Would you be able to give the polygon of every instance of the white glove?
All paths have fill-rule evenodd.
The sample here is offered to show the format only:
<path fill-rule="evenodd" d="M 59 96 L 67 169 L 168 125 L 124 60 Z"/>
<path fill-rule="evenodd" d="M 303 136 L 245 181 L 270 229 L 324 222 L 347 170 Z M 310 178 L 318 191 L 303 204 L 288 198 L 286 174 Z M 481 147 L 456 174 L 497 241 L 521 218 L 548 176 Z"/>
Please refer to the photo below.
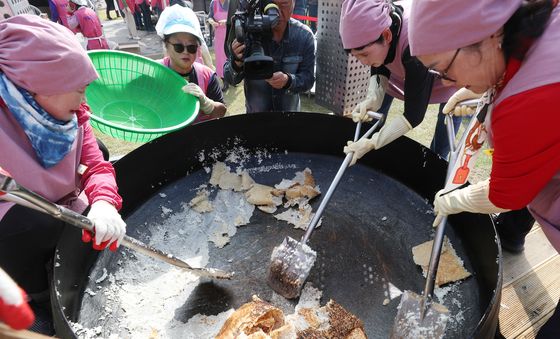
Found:
<path fill-rule="evenodd" d="M 388 85 L 388 78 L 382 75 L 375 75 L 370 78 L 366 99 L 358 104 L 356 106 L 352 112 L 352 120 L 356 123 L 360 121 L 363 122 L 367 122 L 373 119 L 367 115 L 368 110 L 369 111 L 377 112 L 381 106 L 384 98 L 386 89 Z"/>
<path fill-rule="evenodd" d="M 100 200 L 93 203 L 87 217 L 94 223 L 95 231 L 95 244 L 99 246 L 102 242 L 109 241 L 109 245 L 116 241 L 116 245 L 118 246 L 126 233 L 126 224 L 122 219 L 115 207 L 111 204 L 105 201 Z"/>
<path fill-rule="evenodd" d="M 442 113 L 447 114 L 451 113 L 452 115 L 459 116 L 473 115 L 475 113 L 476 107 L 474 107 L 463 105 L 459 105 L 457 104 L 465 100 L 476 99 L 480 99 L 483 94 L 478 94 L 473 92 L 466 88 L 461 88 L 451 96 L 446 104 L 442 110 Z"/>
<path fill-rule="evenodd" d="M 193 83 L 189 83 L 182 88 L 185 93 L 190 94 L 198 98 L 200 102 L 200 108 L 203 113 L 207 114 L 211 114 L 213 111 L 215 106 L 215 102 L 207 97 L 202 90 L 197 84 Z"/>
<path fill-rule="evenodd" d="M 456 190 L 444 195 L 443 196 L 444 190 L 437 191 L 434 201 L 434 211 L 437 215 L 434 221 L 433 225 L 436 226 L 440 223 L 443 216 L 465 212 L 488 214 L 493 213 L 500 213 L 510 211 L 507 209 L 503 209 L 496 206 L 489 200 L 489 179 L 476 184 L 468 186 L 465 188 Z"/>
<path fill-rule="evenodd" d="M 344 147 L 344 152 L 347 154 L 353 151 L 353 157 L 350 166 L 354 165 L 358 159 L 368 152 L 374 149 L 378 149 L 384 146 L 410 131 L 413 128 L 404 116 L 400 115 L 395 118 L 383 126 L 377 133 L 373 134 L 371 138 L 362 138 L 355 142 L 351 141 L 348 142 L 346 147 Z"/>

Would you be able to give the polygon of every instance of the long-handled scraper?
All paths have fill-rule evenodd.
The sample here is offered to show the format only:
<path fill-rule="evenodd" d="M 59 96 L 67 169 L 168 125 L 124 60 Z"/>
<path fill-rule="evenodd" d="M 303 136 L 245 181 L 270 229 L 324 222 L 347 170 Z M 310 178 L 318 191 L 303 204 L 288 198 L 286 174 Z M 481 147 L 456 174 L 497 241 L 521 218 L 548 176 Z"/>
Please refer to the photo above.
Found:
<path fill-rule="evenodd" d="M 51 202 L 39 195 L 26 189 L 20 185 L 6 172 L 0 166 L 0 200 L 12 202 L 50 215 L 69 224 L 94 233 L 94 224 L 88 218 L 69 209 Z M 217 269 L 209 268 L 194 268 L 185 262 L 170 254 L 154 248 L 136 239 L 125 235 L 121 243 L 121 245 L 151 257 L 181 268 L 199 276 L 204 277 L 220 279 L 231 279 L 234 274 Z"/>
<path fill-rule="evenodd" d="M 304 235 L 300 242 L 290 237 L 286 237 L 281 244 L 273 249 L 268 272 L 268 284 L 275 291 L 288 299 L 297 297 L 314 264 L 316 258 L 316 254 L 307 243 L 311 234 L 318 223 L 340 180 L 352 159 L 353 153 L 346 154 L 346 156 L 321 202 Z M 378 120 L 361 138 L 367 138 L 372 134 L 383 119 L 383 115 L 377 113 L 369 112 L 370 117 Z M 358 140 L 362 123 L 358 122 L 355 132 L 354 141 Z"/>
<path fill-rule="evenodd" d="M 449 318 L 449 311 L 445 306 L 433 301 L 433 293 L 441 252 L 447 220 L 445 215 L 437 227 L 430 258 L 423 295 L 419 295 L 411 291 L 405 291 L 402 296 L 391 334 L 391 339 L 434 338 L 442 338 L 445 332 L 447 322 Z M 459 144 L 463 147 L 456 149 L 455 136 L 451 115 L 446 115 L 446 122 L 450 148 L 450 157 L 446 177 L 446 192 L 459 186 L 466 182 L 466 176 L 456 176 L 461 169 L 457 167 L 459 155 L 470 155 L 467 159 L 471 159 L 472 154 L 467 153 L 478 151 L 483 142 L 475 142 L 466 139 L 479 134 L 472 132 L 480 129 L 487 109 L 485 105 L 477 100 L 470 100 L 460 103 L 464 105 L 478 105 L 477 113 L 472 118 L 468 128 L 464 133 Z M 476 149 L 464 146 L 477 144 Z"/>

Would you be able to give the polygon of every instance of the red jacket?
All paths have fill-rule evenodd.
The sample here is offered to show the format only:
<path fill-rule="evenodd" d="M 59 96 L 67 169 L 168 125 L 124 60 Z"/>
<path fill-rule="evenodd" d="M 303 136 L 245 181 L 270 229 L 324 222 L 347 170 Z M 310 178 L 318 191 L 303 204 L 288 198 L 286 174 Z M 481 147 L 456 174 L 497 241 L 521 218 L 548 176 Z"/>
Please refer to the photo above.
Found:
<path fill-rule="evenodd" d="M 557 100 L 560 93 L 560 83 L 554 83 L 526 91 L 510 97 L 499 103 L 492 111 L 492 128 L 494 149 L 489 198 L 496 206 L 509 209 L 519 209 L 528 205 L 560 169 L 560 133 L 558 129 L 560 125 L 560 117 Z"/>

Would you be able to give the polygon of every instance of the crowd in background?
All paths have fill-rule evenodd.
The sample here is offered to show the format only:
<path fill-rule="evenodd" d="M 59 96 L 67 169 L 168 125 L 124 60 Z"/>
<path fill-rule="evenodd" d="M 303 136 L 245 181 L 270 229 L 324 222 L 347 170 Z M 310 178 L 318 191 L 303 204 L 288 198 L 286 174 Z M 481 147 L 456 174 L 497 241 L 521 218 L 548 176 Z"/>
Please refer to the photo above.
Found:
<path fill-rule="evenodd" d="M 223 45 L 225 33 L 225 19 L 228 11 L 229 1 L 225 0 L 200 0 L 196 1 L 186 0 L 65 0 L 49 0 L 50 19 L 67 27 L 76 33 L 81 32 L 86 39 L 97 38 L 101 35 L 88 36 L 87 28 L 80 29 L 84 24 L 71 28 L 68 24 L 68 18 L 73 15 L 72 6 L 88 8 L 92 10 L 88 14 L 92 17 L 90 21 L 99 22 L 99 27 L 102 27 L 101 21 L 95 10 L 104 9 L 107 20 L 111 20 L 122 17 L 127 25 L 130 39 L 140 39 L 137 32 L 140 31 L 155 32 L 155 26 L 164 8 L 177 4 L 193 9 L 201 18 L 202 28 L 207 40 L 208 46 L 216 46 L 215 35 L 217 34 L 218 47 Z M 293 13 L 294 18 L 307 25 L 316 33 L 317 27 L 317 12 L 318 4 L 317 0 L 296 0 Z M 222 58 L 218 58 L 218 64 L 223 65 Z M 87 49 L 98 49 L 103 47 L 95 46 Z M 222 51 L 216 51 L 220 56 Z M 213 16 L 220 16 L 218 20 Z M 222 79 L 224 74 L 219 73 Z M 221 5 L 216 8 L 216 4 Z"/>

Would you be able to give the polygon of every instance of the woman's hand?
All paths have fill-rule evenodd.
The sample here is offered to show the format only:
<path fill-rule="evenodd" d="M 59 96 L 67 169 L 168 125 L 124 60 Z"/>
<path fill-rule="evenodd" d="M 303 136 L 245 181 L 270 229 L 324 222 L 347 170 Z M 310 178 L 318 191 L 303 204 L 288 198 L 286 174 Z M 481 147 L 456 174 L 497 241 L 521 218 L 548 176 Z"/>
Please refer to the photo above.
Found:
<path fill-rule="evenodd" d="M 451 114 L 456 116 L 460 116 L 471 115 L 475 113 L 476 107 L 472 107 L 465 105 L 460 105 L 459 103 L 466 100 L 475 99 L 480 99 L 483 94 L 478 94 L 473 92 L 466 88 L 461 88 L 451 96 L 446 104 L 442 110 L 442 113 L 447 114 Z"/>
<path fill-rule="evenodd" d="M 87 217 L 94 223 L 94 233 L 95 239 L 92 247 L 97 250 L 101 250 L 110 245 L 110 250 L 115 251 L 126 234 L 126 224 L 114 206 L 106 201 L 99 200 L 93 203 Z M 81 239 L 85 242 L 91 241 L 92 236 L 90 232 L 84 231 Z"/>

